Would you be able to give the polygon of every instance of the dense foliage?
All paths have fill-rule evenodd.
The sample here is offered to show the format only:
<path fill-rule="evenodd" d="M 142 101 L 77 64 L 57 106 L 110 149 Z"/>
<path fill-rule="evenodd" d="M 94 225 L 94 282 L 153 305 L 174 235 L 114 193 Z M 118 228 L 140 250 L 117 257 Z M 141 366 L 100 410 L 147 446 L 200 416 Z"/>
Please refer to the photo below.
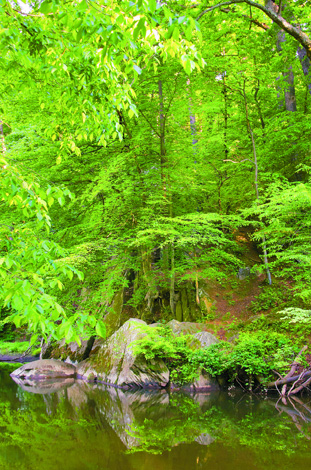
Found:
<path fill-rule="evenodd" d="M 152 319 L 177 315 L 181 290 L 186 286 L 193 288 L 194 310 L 202 314 L 203 282 L 225 278 L 243 266 L 243 251 L 237 240 L 237 230 L 244 226 L 256 243 L 262 262 L 256 269 L 266 272 L 269 283 L 283 279 L 291 291 L 289 307 L 309 308 L 311 300 L 310 255 L 310 93 L 310 5 L 301 1 L 289 2 L 281 8 L 274 2 L 237 1 L 220 6 L 213 2 L 137 0 L 70 1 L 48 0 L 23 4 L 1 0 L 0 5 L 1 57 L 0 110 L 2 148 L 0 192 L 0 261 L 2 320 L 28 326 L 33 333 L 71 340 L 95 329 L 100 336 L 105 334 L 103 319 L 111 309 L 116 293 L 123 291 L 125 308 L 133 315 Z"/>

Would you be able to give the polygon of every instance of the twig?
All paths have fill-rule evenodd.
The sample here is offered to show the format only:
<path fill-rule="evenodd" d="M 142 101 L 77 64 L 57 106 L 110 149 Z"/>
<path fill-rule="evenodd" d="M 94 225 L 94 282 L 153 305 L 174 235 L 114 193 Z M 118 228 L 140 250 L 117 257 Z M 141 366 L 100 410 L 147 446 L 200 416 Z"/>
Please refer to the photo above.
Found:
<path fill-rule="evenodd" d="M 304 378 L 305 370 L 303 370 L 296 381 L 293 384 L 291 388 L 288 393 L 288 397 L 292 392 L 292 391 L 298 382 Z"/>
<path fill-rule="evenodd" d="M 311 377 L 302 384 L 293 390 L 288 393 L 288 395 L 293 395 L 299 392 L 304 388 L 308 386 L 307 385 L 311 382 Z"/>

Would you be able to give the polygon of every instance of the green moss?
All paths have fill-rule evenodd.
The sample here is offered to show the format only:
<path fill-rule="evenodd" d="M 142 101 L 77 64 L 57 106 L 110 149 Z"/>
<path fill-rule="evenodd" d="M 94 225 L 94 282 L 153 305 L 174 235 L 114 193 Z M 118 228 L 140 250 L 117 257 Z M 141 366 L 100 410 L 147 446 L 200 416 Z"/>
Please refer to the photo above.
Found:
<path fill-rule="evenodd" d="M 89 361 L 90 366 L 95 368 L 94 369 L 98 372 L 96 373 L 108 375 L 112 368 L 111 357 L 110 353 L 106 350 L 107 351 L 102 351 L 97 355 L 92 357 Z"/>

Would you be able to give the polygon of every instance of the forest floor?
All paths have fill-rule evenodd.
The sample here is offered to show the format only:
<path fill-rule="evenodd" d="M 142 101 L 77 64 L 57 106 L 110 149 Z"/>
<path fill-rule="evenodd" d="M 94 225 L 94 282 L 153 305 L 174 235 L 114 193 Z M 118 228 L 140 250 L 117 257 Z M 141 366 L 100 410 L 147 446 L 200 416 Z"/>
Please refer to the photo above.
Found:
<path fill-rule="evenodd" d="M 259 311 L 253 312 L 252 308 L 256 299 L 261 294 L 261 288 L 265 283 L 265 274 L 260 274 L 259 276 L 241 281 L 237 281 L 239 284 L 238 288 L 233 289 L 227 286 L 214 284 L 209 286 L 207 290 L 210 298 L 213 299 L 213 305 L 210 313 L 205 320 L 209 327 L 209 329 L 221 339 L 226 340 L 232 335 L 229 330 L 237 324 L 251 321 L 264 312 Z"/>
<path fill-rule="evenodd" d="M 243 263 L 254 271 L 251 275 L 245 277 L 245 279 L 239 279 L 237 275 L 229 277 L 226 281 L 214 281 L 206 280 L 205 285 L 205 289 L 211 301 L 211 312 L 206 316 L 205 320 L 211 332 L 215 334 L 219 339 L 227 340 L 231 337 L 236 326 L 251 322 L 262 315 L 273 315 L 274 310 L 280 310 L 286 306 L 286 302 L 291 296 L 290 292 L 291 288 L 290 283 L 273 279 L 272 287 L 268 285 L 267 280 L 266 273 L 257 271 L 256 266 L 262 263 L 259 253 L 254 242 L 252 242 L 247 231 L 242 229 L 236 232 L 235 239 L 240 246 L 243 253 L 242 258 Z"/>

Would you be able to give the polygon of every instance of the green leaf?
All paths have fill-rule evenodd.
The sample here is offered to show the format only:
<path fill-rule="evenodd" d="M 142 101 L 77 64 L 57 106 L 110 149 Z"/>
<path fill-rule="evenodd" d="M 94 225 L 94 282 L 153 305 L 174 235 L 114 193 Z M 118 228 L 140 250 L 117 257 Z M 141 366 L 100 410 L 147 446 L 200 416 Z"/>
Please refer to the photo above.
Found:
<path fill-rule="evenodd" d="M 50 0 L 46 0 L 41 3 L 39 11 L 43 13 L 43 14 L 47 14 L 51 12 L 52 10 L 53 2 Z"/>
<path fill-rule="evenodd" d="M 44 309 L 38 304 L 37 303 L 36 307 L 39 312 L 39 313 L 44 314 Z"/>
<path fill-rule="evenodd" d="M 175 40 L 177 43 L 179 40 L 179 29 L 177 25 L 176 27 L 174 27 L 172 36 Z"/>
<path fill-rule="evenodd" d="M 30 347 L 32 347 L 36 342 L 39 337 L 39 335 L 37 334 L 32 334 L 30 341 Z"/>
<path fill-rule="evenodd" d="M 78 9 L 83 12 L 89 8 L 88 5 L 87 1 L 86 0 L 82 0 L 79 4 L 78 2 Z"/>
<path fill-rule="evenodd" d="M 100 321 L 98 322 L 97 322 L 95 330 L 96 330 L 97 335 L 103 338 L 107 337 L 106 336 L 106 328 L 105 324 L 101 321 Z"/>
<path fill-rule="evenodd" d="M 133 37 L 134 41 L 136 41 L 139 35 L 139 34 L 141 30 L 143 36 L 145 36 L 146 31 L 145 24 L 145 19 L 143 18 L 141 18 L 138 23 L 135 29 L 134 28 Z"/>
<path fill-rule="evenodd" d="M 155 0 L 149 0 L 149 8 L 152 14 L 153 13 L 154 13 L 157 7 L 157 1 Z"/>

